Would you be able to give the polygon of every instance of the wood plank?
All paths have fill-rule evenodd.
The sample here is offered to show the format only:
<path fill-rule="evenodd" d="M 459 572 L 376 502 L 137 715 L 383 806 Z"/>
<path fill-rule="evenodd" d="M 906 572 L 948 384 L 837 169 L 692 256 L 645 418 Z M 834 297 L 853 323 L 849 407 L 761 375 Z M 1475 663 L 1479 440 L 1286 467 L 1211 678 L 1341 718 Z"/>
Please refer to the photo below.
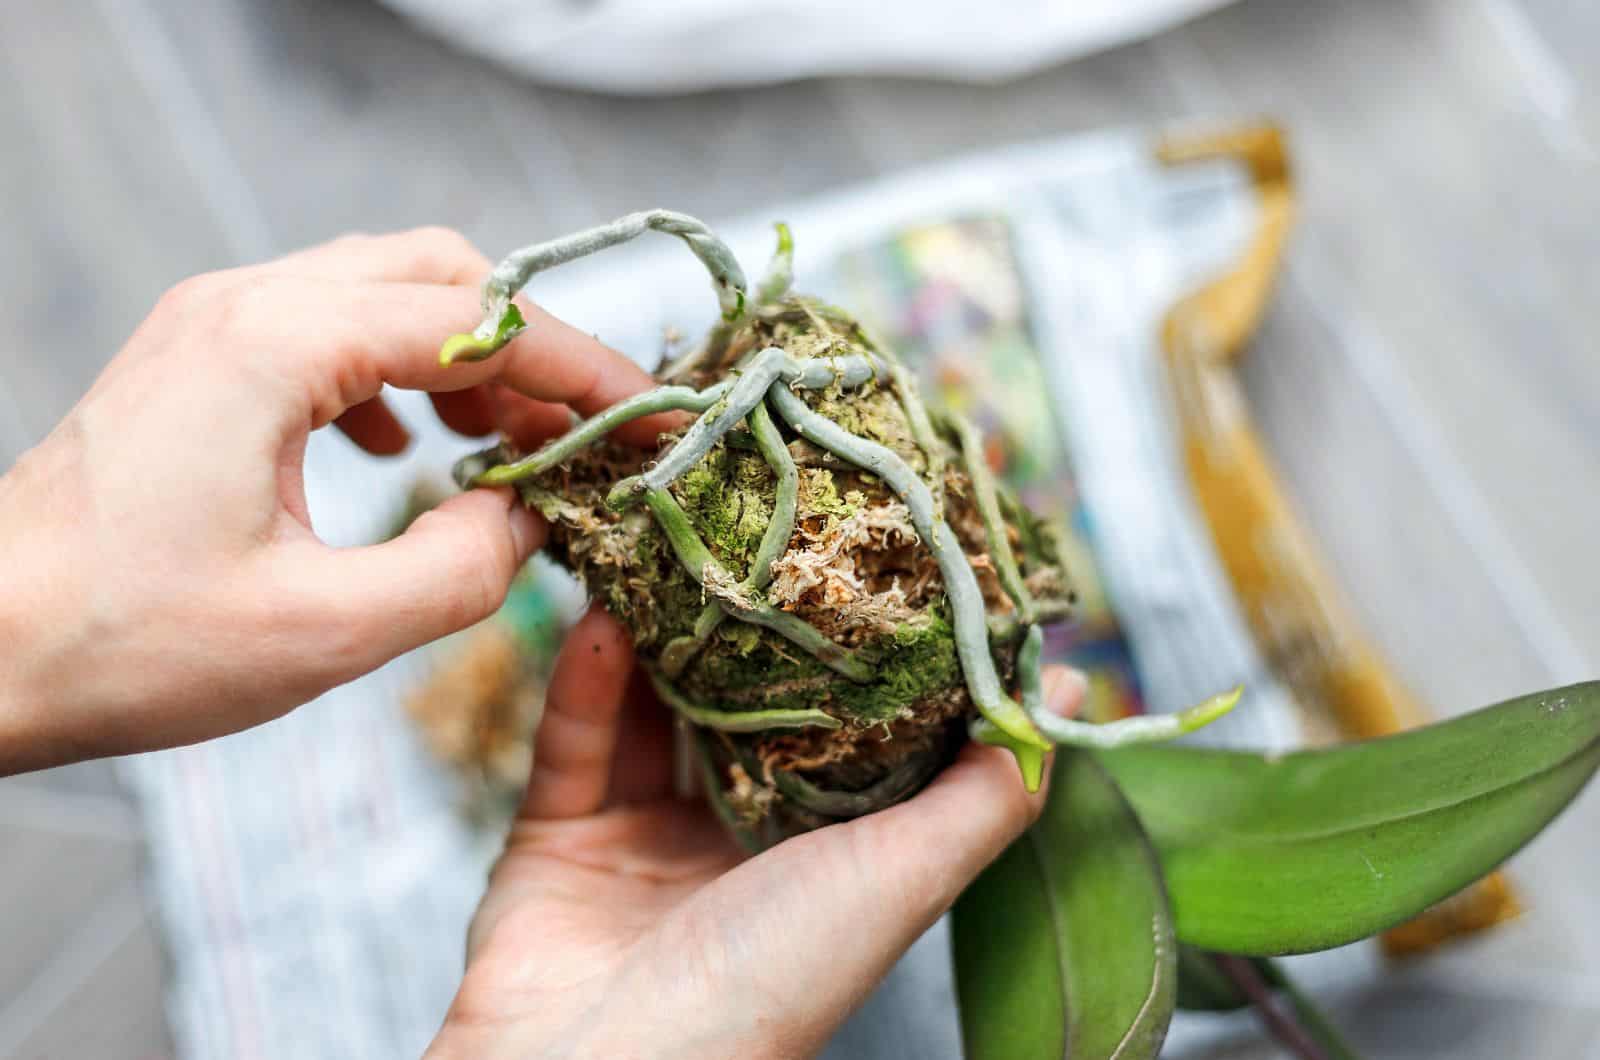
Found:
<path fill-rule="evenodd" d="M 374 4 L 254 4 L 235 0 L 194 9 L 171 0 L 147 0 L 205 94 L 208 109 L 281 248 L 316 241 L 349 229 L 385 230 L 430 222 L 458 226 L 493 256 L 522 242 L 653 204 L 718 216 L 821 189 L 865 171 L 860 154 L 832 117 L 832 102 L 817 85 L 802 85 L 666 99 L 617 99 L 543 88 L 441 46 Z"/>
<path fill-rule="evenodd" d="M 922 80 L 870 79 L 833 82 L 831 88 L 854 126 L 855 135 L 879 172 L 990 147 L 1124 124 L 1158 124 L 1180 113 L 1178 102 L 1153 70 L 1154 55 L 1148 44 L 1136 43 L 1043 71 L 1013 82 L 990 86 Z"/>
<path fill-rule="evenodd" d="M 7 205 L 0 213 L 0 238 L 12 251 L 0 257 L 0 282 L 8 294 L 0 303 L 0 372 L 7 394 L 0 416 L 6 416 L 4 468 L 20 447 L 39 440 L 71 405 L 164 289 L 188 274 L 226 262 L 225 242 L 209 217 L 194 208 L 198 193 L 160 114 L 120 54 L 117 38 L 88 0 L 64 0 L 56 5 L 0 5 L 0 135 L 14 164 L 0 166 L 0 193 Z"/>
<path fill-rule="evenodd" d="M 1600 8 L 1590 0 L 1478 0 L 1478 15 L 1501 40 L 1502 45 L 1522 72 L 1525 95 L 1548 127 L 1554 139 L 1574 155 L 1593 161 L 1600 152 L 1600 64 L 1596 64 L 1596 50 L 1600 45 Z M 1451 0 L 1434 0 L 1441 4 L 1450 4 Z"/>
<path fill-rule="evenodd" d="M 590 221 L 642 208 L 667 207 L 714 219 L 743 214 L 867 177 L 871 170 L 866 152 L 841 117 L 836 97 L 819 82 L 800 83 L 652 99 L 618 99 L 570 91 L 519 87 L 523 96 L 534 96 L 573 161 L 574 171 L 589 198 Z M 541 149 L 536 136 L 518 133 L 513 138 L 528 151 Z"/>
<path fill-rule="evenodd" d="M 524 169 L 491 120 L 482 87 L 486 78 L 504 76 L 429 39 L 380 5 L 350 0 L 262 4 L 233 0 L 197 5 L 175 0 L 129 0 L 169 43 L 174 60 L 184 66 L 186 84 L 175 85 L 172 114 L 186 135 L 206 136 L 206 126 L 214 127 L 222 145 L 214 180 L 243 186 L 236 201 L 257 212 L 276 252 L 320 242 L 350 230 L 391 231 L 430 223 L 454 226 L 489 249 L 503 245 L 505 232 L 539 223 L 544 189 L 528 185 Z"/>
<path fill-rule="evenodd" d="M 1259 427 L 1280 468 L 1284 482 L 1350 600 L 1361 625 L 1404 682 L 1438 710 L 1450 712 L 1473 708 L 1541 686 L 1549 681 L 1537 649 L 1520 631 L 1506 629 L 1504 602 L 1491 581 L 1478 575 L 1473 549 L 1442 510 L 1425 468 L 1409 454 L 1374 395 L 1351 375 L 1351 344 L 1376 341 L 1359 323 L 1358 310 L 1300 269 L 1290 270 L 1262 331 L 1240 367 Z"/>
<path fill-rule="evenodd" d="M 19 1057 L 72 1057 L 78 1060 L 152 1060 L 176 1053 L 163 1017 L 162 998 L 165 960 L 157 927 L 135 894 L 122 894 L 82 925 L 97 937 L 85 938 L 82 929 L 53 966 L 31 986 L 24 1000 L 46 1004 L 20 1041 L 0 1043 L 15 1046 L 9 1054 Z M 8 1011 L 1 1033 L 26 1026 Z"/>
<path fill-rule="evenodd" d="M 83 831 L 69 832 L 37 821 L 25 823 L 0 815 L 0 848 L 6 851 L 6 870 L 0 877 L 0 949 L 6 956 L 0 963 L 0 1015 L 11 1020 L 4 1003 L 16 998 L 56 957 L 64 941 L 110 895 L 135 883 L 140 846 L 137 836 L 117 837 Z"/>
<path fill-rule="evenodd" d="M 1244 364 L 1245 385 L 1287 479 L 1365 623 L 1408 681 L 1435 707 L 1451 713 L 1552 683 L 1593 675 L 1600 647 L 1600 591 L 1591 554 L 1600 519 L 1597 361 L 1592 358 L 1593 304 L 1575 287 L 1594 267 L 1593 234 L 1570 218 L 1594 215 L 1595 184 L 1518 90 L 1520 73 L 1504 47 L 1465 6 L 1423 3 L 1286 5 L 1246 0 L 1157 43 L 1174 85 L 1197 114 L 1261 111 L 1279 116 L 1293 132 L 1303 210 L 1286 282 L 1264 333 Z M 1437 978 L 1418 977 L 1419 989 L 1446 989 L 1456 966 L 1523 967 L 1516 951 L 1538 951 L 1593 976 L 1597 928 L 1583 882 L 1593 876 L 1584 840 L 1600 821 L 1600 791 L 1590 791 L 1512 866 L 1535 911 L 1521 924 L 1430 962 Z M 1574 1010 L 1575 1027 L 1588 1028 L 1590 1013 Z"/>
<path fill-rule="evenodd" d="M 1591 353 L 1600 310 L 1586 294 L 1600 247 L 1600 235 L 1572 218 L 1593 215 L 1600 192 L 1587 169 L 1555 149 L 1521 106 L 1504 95 L 1517 73 L 1481 27 L 1426 3 L 1279 5 L 1248 0 L 1183 30 L 1179 47 L 1194 48 L 1220 94 L 1203 105 L 1237 111 L 1270 110 L 1295 129 L 1305 215 L 1292 252 L 1369 322 L 1390 360 L 1380 367 L 1393 389 L 1415 397 L 1418 431 L 1437 434 L 1442 457 L 1459 464 L 1466 500 L 1439 514 L 1482 524 L 1466 528 L 1478 554 L 1454 572 L 1459 579 L 1499 580 L 1511 612 L 1499 626 L 1521 622 L 1534 633 L 1545 681 L 1576 679 L 1600 664 L 1600 572 L 1589 558 L 1600 527 L 1600 362 Z M 1437 622 L 1456 621 L 1449 596 L 1435 601 Z M 1330 462 L 1363 459 L 1342 449 L 1325 455 Z M 1399 566 L 1384 585 L 1407 584 Z M 1507 655 L 1507 677 L 1520 669 Z M 1478 548 L 1489 540 L 1509 547 Z"/>

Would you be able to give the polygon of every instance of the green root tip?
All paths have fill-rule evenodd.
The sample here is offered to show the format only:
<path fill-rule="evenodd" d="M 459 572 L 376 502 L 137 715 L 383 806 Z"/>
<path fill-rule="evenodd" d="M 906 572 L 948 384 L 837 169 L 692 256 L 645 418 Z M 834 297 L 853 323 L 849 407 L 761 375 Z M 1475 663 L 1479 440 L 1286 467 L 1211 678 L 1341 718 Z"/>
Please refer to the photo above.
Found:
<path fill-rule="evenodd" d="M 791 230 L 786 222 L 778 222 L 774 225 L 778 239 L 778 254 L 784 254 L 793 253 L 793 239 Z"/>
<path fill-rule="evenodd" d="M 507 465 L 502 464 L 486 469 L 473 478 L 471 485 L 476 486 L 497 486 L 513 484 L 525 476 L 520 475 Z"/>
<path fill-rule="evenodd" d="M 1027 714 L 1015 701 L 1006 696 L 993 708 L 980 710 L 988 724 L 1006 735 L 1010 742 L 1004 746 L 1031 747 L 1040 751 L 1050 751 L 1054 745 Z"/>
<path fill-rule="evenodd" d="M 471 333 L 459 333 L 449 337 L 440 348 L 439 363 L 445 367 L 458 362 L 472 362 L 484 360 L 493 355 L 499 349 L 494 344 L 484 342 Z"/>
<path fill-rule="evenodd" d="M 1242 686 L 1178 713 L 1135 716 L 1101 724 L 1086 723 L 1036 712 L 1033 716 L 1040 730 L 1057 745 L 1081 747 L 1105 750 L 1136 744 L 1168 741 L 1192 732 L 1214 721 L 1230 711 L 1238 702 L 1243 691 Z"/>
<path fill-rule="evenodd" d="M 987 745 L 1003 747 L 1011 751 L 1015 758 L 1026 788 L 1030 792 L 1037 791 L 1042 783 L 1046 751 L 1020 740 L 986 720 L 981 719 L 974 722 L 969 731 L 973 739 Z"/>
<path fill-rule="evenodd" d="M 459 488 L 465 490 L 484 484 L 488 475 L 497 466 L 494 462 L 498 457 L 500 448 L 496 447 L 469 455 L 458 460 L 452 468 L 452 478 Z"/>
<path fill-rule="evenodd" d="M 1241 699 L 1245 687 L 1241 684 L 1230 691 L 1214 696 L 1193 707 L 1180 711 L 1177 716 L 1181 732 L 1185 734 L 1205 726 L 1231 712 Z"/>
<path fill-rule="evenodd" d="M 1021 746 L 1012 749 L 1025 784 L 1026 790 L 1031 793 L 1038 791 L 1042 782 L 1044 769 L 1045 753 L 1036 748 Z"/>
<path fill-rule="evenodd" d="M 441 346 L 438 362 L 445 367 L 457 362 L 472 362 L 484 360 L 492 356 L 526 328 L 527 323 L 521 311 L 514 303 L 506 308 L 497 324 L 493 335 L 486 339 L 476 333 L 461 333 L 450 336 Z"/>
<path fill-rule="evenodd" d="M 617 482 L 608 493 L 605 503 L 610 510 L 620 512 L 633 508 L 646 494 L 648 487 L 641 476 L 631 476 Z"/>

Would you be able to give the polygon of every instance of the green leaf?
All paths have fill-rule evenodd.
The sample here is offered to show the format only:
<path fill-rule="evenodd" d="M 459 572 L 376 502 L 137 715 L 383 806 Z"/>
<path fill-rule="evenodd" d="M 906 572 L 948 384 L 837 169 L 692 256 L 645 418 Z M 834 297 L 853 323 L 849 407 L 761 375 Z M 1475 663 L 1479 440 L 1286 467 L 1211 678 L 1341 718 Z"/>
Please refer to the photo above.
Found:
<path fill-rule="evenodd" d="M 1060 752 L 1054 769 L 1049 803 L 1042 818 L 967 890 L 955 907 L 953 922 L 956 977 L 967 1060 L 1110 1060 L 1132 1060 L 1157 1056 L 1175 1003 L 1176 945 L 1156 859 L 1129 806 L 1105 771 L 1083 752 Z"/>
<path fill-rule="evenodd" d="M 1159 851 L 1180 939 L 1205 949 L 1255 955 L 1309 952 L 1353 942 L 1404 921 L 1484 875 L 1537 834 L 1579 792 L 1600 764 L 1600 681 L 1521 697 L 1451 721 L 1372 741 L 1278 756 L 1192 748 L 1140 747 L 1101 753 L 1099 759 L 1119 781 Z"/>

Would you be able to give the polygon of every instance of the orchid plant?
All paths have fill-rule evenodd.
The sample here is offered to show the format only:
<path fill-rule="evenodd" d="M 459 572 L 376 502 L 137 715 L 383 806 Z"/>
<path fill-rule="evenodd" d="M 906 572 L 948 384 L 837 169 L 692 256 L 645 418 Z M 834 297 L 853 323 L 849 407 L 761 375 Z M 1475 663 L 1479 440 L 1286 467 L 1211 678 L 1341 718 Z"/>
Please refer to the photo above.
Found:
<path fill-rule="evenodd" d="M 1600 768 L 1600 682 L 1535 694 L 1395 737 L 1285 755 L 1158 745 L 1222 716 L 1240 699 L 1237 688 L 1182 712 L 1095 724 L 1051 716 L 1040 703 L 1042 626 L 1067 617 L 1072 595 L 1052 529 L 992 475 L 973 424 L 924 404 L 906 367 L 844 310 L 792 292 L 793 240 L 783 225 L 767 276 L 751 290 L 733 252 L 696 218 L 658 209 L 511 253 L 485 282 L 483 323 L 443 344 L 443 363 L 491 357 L 527 325 L 513 298 L 537 272 L 656 230 L 679 237 L 709 270 L 721 316 L 704 341 L 660 371 L 658 388 L 622 401 L 527 455 L 505 443 L 457 465 L 461 486 L 512 486 L 552 522 L 552 552 L 628 625 L 661 701 L 680 717 L 686 781 L 694 776 L 731 832 L 753 851 L 808 829 L 875 811 L 915 794 L 969 738 L 1010 748 L 1030 789 L 1040 784 L 1048 750 L 1060 748 L 1044 817 L 966 892 L 953 913 L 960 1016 L 969 1059 L 1155 1057 L 1175 1008 L 1255 1006 L 1282 1041 L 1303 1057 L 1350 1056 L 1348 1048 L 1268 957 L 1338 947 L 1405 921 L 1484 875 L 1539 832 Z M 621 424 L 668 411 L 692 416 L 647 454 L 605 440 Z"/>

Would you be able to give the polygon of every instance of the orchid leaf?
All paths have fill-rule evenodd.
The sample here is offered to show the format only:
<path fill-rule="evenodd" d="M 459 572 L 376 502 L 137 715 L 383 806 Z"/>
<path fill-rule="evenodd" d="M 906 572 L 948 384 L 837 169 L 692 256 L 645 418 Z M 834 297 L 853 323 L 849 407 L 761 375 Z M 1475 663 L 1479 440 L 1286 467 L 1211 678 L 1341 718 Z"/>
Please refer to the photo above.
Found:
<path fill-rule="evenodd" d="M 1176 987 L 1176 945 L 1155 855 L 1128 804 L 1104 770 L 1083 751 L 1061 752 L 1056 759 L 1049 802 L 1043 817 L 968 889 L 956 906 L 953 921 L 956 975 L 967 1060 L 1060 1060 L 1132 1060 L 1157 1056 L 1173 1010 Z"/>
<path fill-rule="evenodd" d="M 1600 766 L 1600 681 L 1520 697 L 1462 717 L 1382 739 L 1278 756 L 1233 751 L 1141 746 L 1098 755 L 1127 795 L 1160 853 L 1179 938 L 1197 947 L 1236 954 L 1265 955 L 1316 951 L 1355 941 L 1402 922 L 1481 877 L 1525 844 L 1565 807 Z"/>

